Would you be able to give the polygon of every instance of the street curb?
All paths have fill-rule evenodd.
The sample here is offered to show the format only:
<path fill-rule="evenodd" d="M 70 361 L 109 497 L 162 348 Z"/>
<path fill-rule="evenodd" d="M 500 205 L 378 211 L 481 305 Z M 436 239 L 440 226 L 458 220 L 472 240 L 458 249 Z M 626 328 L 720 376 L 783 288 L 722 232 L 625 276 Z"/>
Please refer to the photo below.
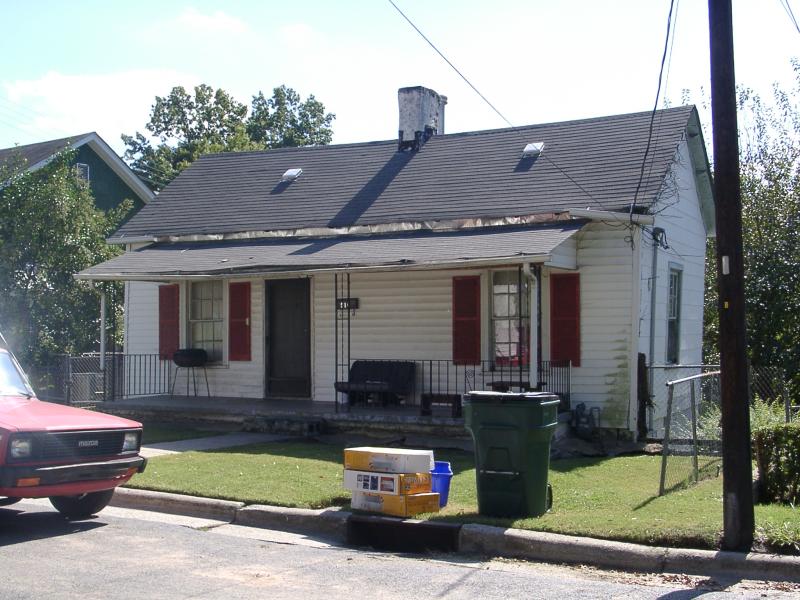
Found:
<path fill-rule="evenodd" d="M 658 547 L 540 532 L 511 529 L 466 523 L 460 531 L 459 552 L 554 562 L 589 564 L 607 568 L 623 570 L 627 569 L 654 573 L 667 572 L 705 575 L 714 574 L 735 576 L 742 579 L 793 581 L 800 582 L 800 557 Z"/>
<path fill-rule="evenodd" d="M 233 522 L 239 525 L 282 530 L 305 534 L 319 534 L 342 543 L 347 542 L 347 524 L 352 513 L 334 508 L 316 510 L 311 509 L 288 508 L 263 505 L 249 505 L 238 509 Z"/>
<path fill-rule="evenodd" d="M 231 522 L 236 518 L 237 511 L 245 506 L 243 502 L 238 502 L 151 491 L 117 487 L 110 503 L 111 506 L 144 510 Z"/>
<path fill-rule="evenodd" d="M 459 552 L 485 554 L 513 558 L 531 559 L 562 563 L 583 563 L 609 568 L 623 568 L 646 572 L 660 572 L 664 563 L 666 549 L 620 542 L 553 534 L 542 532 L 512 529 L 476 524 L 464 524 L 461 529 L 459 540 Z"/>
<path fill-rule="evenodd" d="M 762 580 L 774 580 L 800 582 L 800 557 L 786 556 L 770 554 L 745 553 L 672 548 L 668 548 L 663 570 L 670 572 L 682 572 L 695 574 L 714 573 L 722 573 L 737 574 L 747 579 Z"/>
<path fill-rule="evenodd" d="M 762 554 L 659 547 L 541 532 L 512 529 L 476 524 L 463 524 L 458 535 L 458 553 L 513 558 L 554 563 L 586 564 L 611 569 L 658 573 L 665 572 L 704 575 L 726 575 L 744 579 L 800 582 L 800 557 Z M 348 528 L 353 513 L 335 508 L 314 510 L 260 505 L 136 489 L 117 488 L 110 504 L 117 507 L 145 510 L 226 521 L 233 524 L 322 536 L 343 543 L 348 543 Z M 394 522 L 403 527 L 417 528 L 436 522 L 418 521 L 374 514 L 375 523 Z M 363 515 L 358 515 L 360 523 L 370 521 Z"/>

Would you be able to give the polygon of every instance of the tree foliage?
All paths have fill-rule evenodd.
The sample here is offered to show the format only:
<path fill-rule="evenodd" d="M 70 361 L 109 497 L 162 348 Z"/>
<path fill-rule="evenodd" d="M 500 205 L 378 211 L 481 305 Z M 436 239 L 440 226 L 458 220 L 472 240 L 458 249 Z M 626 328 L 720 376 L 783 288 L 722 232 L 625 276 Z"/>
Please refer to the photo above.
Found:
<path fill-rule="evenodd" d="M 285 86 L 276 87 L 269 99 L 261 92 L 253 96 L 250 108 L 236 100 L 224 90 L 203 84 L 195 87 L 192 95 L 180 86 L 174 87 L 167 97 L 156 97 L 146 129 L 159 142 L 154 144 L 148 136 L 138 132 L 134 136 L 123 135 L 122 139 L 126 145 L 125 157 L 135 171 L 155 189 L 160 189 L 202 154 L 219 152 L 261 150 L 273 148 L 329 144 L 332 138 L 331 124 L 336 115 L 326 112 L 323 104 L 310 94 L 304 102 L 296 91 Z"/>
<path fill-rule="evenodd" d="M 749 357 L 753 365 L 782 367 L 796 390 L 800 390 L 800 63 L 794 62 L 795 86 L 788 92 L 775 85 L 772 101 L 768 103 L 749 89 L 741 88 L 738 95 L 739 113 L 743 240 L 748 347 Z M 706 290 L 706 358 L 713 360 L 717 357 L 718 331 L 716 281 L 712 243 Z"/>
<path fill-rule="evenodd" d="M 45 167 L 29 173 L 19 161 L 0 166 L 0 180 L 4 183 L 0 193 L 0 328 L 24 365 L 47 366 L 55 354 L 84 352 L 97 349 L 99 340 L 100 292 L 92 284 L 74 279 L 72 274 L 118 254 L 120 250 L 105 243 L 105 239 L 118 225 L 133 205 L 128 199 L 107 214 L 97 209 L 89 186 L 77 177 L 72 161 L 75 152 L 67 152 L 59 155 Z"/>

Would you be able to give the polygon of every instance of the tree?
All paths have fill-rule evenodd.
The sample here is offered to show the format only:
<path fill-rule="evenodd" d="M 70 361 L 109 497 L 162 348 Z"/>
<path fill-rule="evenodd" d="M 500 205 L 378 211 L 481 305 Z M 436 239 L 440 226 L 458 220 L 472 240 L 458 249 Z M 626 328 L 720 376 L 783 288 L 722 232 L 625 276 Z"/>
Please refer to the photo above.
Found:
<path fill-rule="evenodd" d="M 795 392 L 800 391 L 800 62 L 794 62 L 795 87 L 788 93 L 776 85 L 773 90 L 773 101 L 768 104 L 750 89 L 740 88 L 739 95 L 743 240 L 749 361 L 755 366 L 782 366 Z M 717 273 L 710 269 L 706 290 L 706 359 L 714 360 L 718 333 L 716 314 L 716 294 L 713 283 Z M 713 242 L 709 254 L 713 264 Z"/>
<path fill-rule="evenodd" d="M 180 86 L 174 87 L 168 97 L 156 97 L 146 128 L 160 142 L 154 146 L 149 138 L 138 132 L 134 136 L 122 135 L 126 147 L 125 157 L 134 170 L 156 190 L 163 187 L 203 153 L 262 150 L 271 148 L 329 144 L 332 138 L 331 124 L 336 115 L 325 112 L 324 105 L 311 94 L 304 102 L 296 91 L 285 86 L 274 88 L 272 98 L 266 98 L 260 90 L 252 99 L 251 108 L 237 101 L 225 91 L 204 84 L 195 87 L 193 95 Z"/>
<path fill-rule="evenodd" d="M 128 199 L 108 214 L 96 209 L 90 187 L 77 177 L 72 161 L 75 152 L 64 152 L 46 166 L 30 173 L 19 163 L 0 165 L 0 181 L 5 182 L 0 193 L 0 328 L 22 362 L 27 366 L 48 366 L 54 355 L 64 353 L 78 353 L 97 349 L 99 340 L 100 291 L 87 282 L 75 280 L 72 274 L 112 257 L 121 251 L 105 244 L 105 239 L 118 225 L 133 205 Z"/>

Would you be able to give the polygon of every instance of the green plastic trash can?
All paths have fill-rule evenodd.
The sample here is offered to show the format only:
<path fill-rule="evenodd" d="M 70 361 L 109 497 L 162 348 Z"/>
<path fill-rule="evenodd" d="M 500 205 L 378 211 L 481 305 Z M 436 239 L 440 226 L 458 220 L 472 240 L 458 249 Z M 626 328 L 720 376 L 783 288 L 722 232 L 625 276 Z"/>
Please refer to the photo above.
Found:
<path fill-rule="evenodd" d="M 548 482 L 550 444 L 557 422 L 557 412 L 560 400 L 556 394 L 539 392 L 523 393 L 501 393 L 476 391 L 463 396 L 464 423 L 474 442 L 479 513 L 484 516 L 505 517 L 541 516 L 552 506 L 552 496 Z"/>

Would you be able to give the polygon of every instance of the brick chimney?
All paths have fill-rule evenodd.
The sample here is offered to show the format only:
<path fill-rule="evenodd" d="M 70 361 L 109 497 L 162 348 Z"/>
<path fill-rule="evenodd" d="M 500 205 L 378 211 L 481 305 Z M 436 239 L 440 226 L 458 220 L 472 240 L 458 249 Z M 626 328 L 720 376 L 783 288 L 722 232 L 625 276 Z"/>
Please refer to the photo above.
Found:
<path fill-rule="evenodd" d="M 418 151 L 425 142 L 433 135 L 444 133 L 444 109 L 447 102 L 447 98 L 430 89 L 421 86 L 400 88 L 398 92 L 399 112 L 399 151 Z"/>

